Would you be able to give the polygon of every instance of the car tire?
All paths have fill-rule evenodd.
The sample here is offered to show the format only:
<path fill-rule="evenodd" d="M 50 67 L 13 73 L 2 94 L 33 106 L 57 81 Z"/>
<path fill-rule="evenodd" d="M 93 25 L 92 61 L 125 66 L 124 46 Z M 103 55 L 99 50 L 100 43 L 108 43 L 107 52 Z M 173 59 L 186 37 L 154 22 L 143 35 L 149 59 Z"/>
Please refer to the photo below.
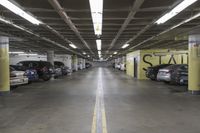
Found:
<path fill-rule="evenodd" d="M 50 80 L 51 76 L 47 74 L 44 74 L 42 77 L 43 80 L 46 81 Z"/>

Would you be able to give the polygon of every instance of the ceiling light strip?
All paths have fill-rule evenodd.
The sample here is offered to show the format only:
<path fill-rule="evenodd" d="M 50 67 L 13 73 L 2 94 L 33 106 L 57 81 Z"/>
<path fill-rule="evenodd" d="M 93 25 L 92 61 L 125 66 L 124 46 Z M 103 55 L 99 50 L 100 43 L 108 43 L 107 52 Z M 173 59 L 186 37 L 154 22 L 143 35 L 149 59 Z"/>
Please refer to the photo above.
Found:
<path fill-rule="evenodd" d="M 123 49 L 127 48 L 130 44 L 125 44 L 122 46 L 122 50 Z"/>
<path fill-rule="evenodd" d="M 196 0 L 184 0 L 169 12 L 167 13 L 155 22 L 157 24 L 162 24 L 169 20 L 175 16 L 188 7 L 194 3 L 198 1 Z"/>
<path fill-rule="evenodd" d="M 102 42 L 99 38 L 97 41 L 96 39 L 97 50 L 100 51 L 101 51 L 102 43 Z"/>
<path fill-rule="evenodd" d="M 153 39 L 154 39 L 154 38 L 159 36 L 172 30 L 180 26 L 193 20 L 199 17 L 200 17 L 200 12 L 191 17 L 183 21 L 176 25 L 175 25 L 168 29 L 156 35 L 151 37 L 136 45 L 130 48 L 131 49 L 133 49 Z"/>
<path fill-rule="evenodd" d="M 38 25 L 42 23 L 42 22 L 38 20 L 21 9 L 9 1 L 7 0 L 0 0 L 0 5 L 1 5 L 8 9 L 14 13 L 18 15 L 27 20 L 33 24 Z"/>
<path fill-rule="evenodd" d="M 95 35 L 101 35 L 102 33 L 102 29 L 103 13 L 103 0 L 89 0 L 90 5 L 91 13 L 93 24 Z"/>

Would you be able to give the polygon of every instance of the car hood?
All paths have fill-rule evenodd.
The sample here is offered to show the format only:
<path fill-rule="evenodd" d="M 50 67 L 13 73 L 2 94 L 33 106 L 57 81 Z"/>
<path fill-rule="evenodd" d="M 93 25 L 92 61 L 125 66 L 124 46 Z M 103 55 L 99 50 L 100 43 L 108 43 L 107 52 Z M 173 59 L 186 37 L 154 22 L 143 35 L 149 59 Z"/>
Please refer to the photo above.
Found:
<path fill-rule="evenodd" d="M 18 76 L 23 76 L 25 72 L 23 71 L 12 71 L 11 74 Z"/>

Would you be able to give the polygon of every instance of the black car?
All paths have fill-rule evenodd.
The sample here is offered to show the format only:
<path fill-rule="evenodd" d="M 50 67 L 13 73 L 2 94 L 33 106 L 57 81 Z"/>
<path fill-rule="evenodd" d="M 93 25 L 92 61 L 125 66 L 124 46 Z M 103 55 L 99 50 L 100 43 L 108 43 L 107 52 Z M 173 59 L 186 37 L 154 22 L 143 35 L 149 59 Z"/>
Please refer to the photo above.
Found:
<path fill-rule="evenodd" d="M 55 69 L 61 69 L 61 71 L 62 75 L 66 75 L 72 72 L 71 71 L 69 68 L 70 67 L 65 66 L 63 62 L 58 61 L 54 61 L 54 65 Z"/>
<path fill-rule="evenodd" d="M 181 85 L 187 85 L 188 83 L 188 65 L 187 64 L 183 64 L 181 65 L 177 68 L 174 70 L 173 71 L 171 75 L 171 83 L 173 83 Z"/>
<path fill-rule="evenodd" d="M 51 77 L 54 72 L 53 70 L 53 66 L 50 62 L 44 61 L 22 61 L 17 64 L 19 65 L 29 69 L 34 69 L 36 70 L 39 77 L 39 79 L 44 79 L 42 80 L 46 81 L 50 80 Z"/>
<path fill-rule="evenodd" d="M 85 66 L 87 68 L 89 68 L 93 66 L 89 63 L 86 63 Z"/>
<path fill-rule="evenodd" d="M 152 80 L 156 80 L 157 79 L 157 75 L 160 68 L 161 69 L 171 65 L 172 64 L 159 64 L 161 65 L 151 66 L 153 67 L 148 67 L 146 71 L 146 77 L 151 79 Z"/>

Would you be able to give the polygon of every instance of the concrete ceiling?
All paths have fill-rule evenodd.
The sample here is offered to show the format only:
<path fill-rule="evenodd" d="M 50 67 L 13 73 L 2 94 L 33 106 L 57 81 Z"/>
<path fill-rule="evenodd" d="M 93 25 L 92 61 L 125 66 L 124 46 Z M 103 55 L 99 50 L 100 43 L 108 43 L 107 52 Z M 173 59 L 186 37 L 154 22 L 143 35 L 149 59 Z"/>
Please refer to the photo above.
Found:
<path fill-rule="evenodd" d="M 49 50 L 55 50 L 56 53 L 82 54 L 83 50 L 85 52 L 93 58 L 98 58 L 96 44 L 91 15 L 90 13 L 89 0 L 15 0 L 15 2 L 25 10 L 33 15 L 38 19 L 45 23 L 45 24 L 37 26 L 32 24 L 1 6 L 0 7 L 0 16 L 11 21 L 16 25 L 24 27 L 29 31 L 38 35 L 29 34 L 30 33 L 15 27 L 12 25 L 0 22 L 0 35 L 7 35 L 13 38 L 10 43 L 10 48 L 13 49 L 29 50 L 41 52 Z M 102 40 L 102 53 L 105 58 L 109 57 L 114 51 L 118 51 L 120 54 L 124 54 L 131 50 L 138 49 L 161 48 L 168 48 L 183 49 L 187 48 L 187 40 L 174 40 L 175 36 L 182 34 L 188 34 L 186 33 L 200 24 L 200 17 L 160 36 L 150 39 L 154 36 L 179 23 L 197 13 L 200 12 L 200 0 L 166 23 L 161 25 L 154 24 L 155 20 L 162 16 L 166 12 L 167 12 L 183 0 L 114 0 L 104 0 L 103 21 L 103 30 L 101 38 Z M 79 49 L 73 49 L 69 47 L 69 43 L 74 43 Z M 129 43 L 131 45 L 126 49 L 120 49 L 125 43 Z M 57 9 L 55 4 L 56 2 L 61 6 L 62 10 Z M 67 21 L 61 13 L 64 13 L 68 17 Z"/>

